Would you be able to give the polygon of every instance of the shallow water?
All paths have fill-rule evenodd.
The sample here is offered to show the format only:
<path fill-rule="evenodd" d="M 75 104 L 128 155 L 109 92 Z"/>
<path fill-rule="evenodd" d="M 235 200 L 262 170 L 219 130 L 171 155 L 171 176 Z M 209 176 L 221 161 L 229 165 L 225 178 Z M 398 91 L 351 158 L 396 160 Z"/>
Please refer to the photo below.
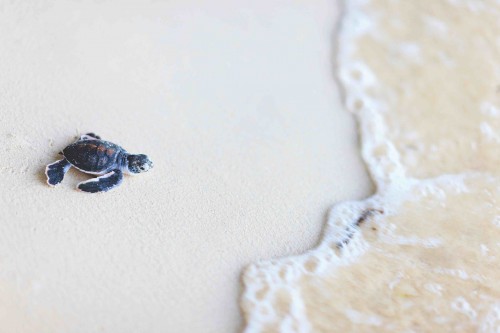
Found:
<path fill-rule="evenodd" d="M 345 106 L 357 116 L 362 139 L 362 155 L 377 186 L 377 194 L 365 201 L 340 203 L 331 209 L 323 239 L 318 247 L 300 256 L 260 262 L 249 266 L 244 275 L 245 290 L 241 302 L 247 323 L 245 332 L 330 332 L 335 331 L 382 332 L 423 331 L 498 332 L 500 328 L 500 269 L 496 263 L 500 246 L 498 152 L 500 142 L 498 138 L 500 106 L 500 38 L 500 3 L 496 1 L 428 1 L 356 0 L 344 2 L 344 13 L 338 37 L 337 74 L 343 87 Z"/>

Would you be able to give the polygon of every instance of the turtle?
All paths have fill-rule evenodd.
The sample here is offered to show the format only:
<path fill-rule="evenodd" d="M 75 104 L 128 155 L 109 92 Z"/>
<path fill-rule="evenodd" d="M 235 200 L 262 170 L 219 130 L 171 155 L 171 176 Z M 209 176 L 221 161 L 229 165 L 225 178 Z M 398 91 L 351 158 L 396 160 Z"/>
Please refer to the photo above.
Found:
<path fill-rule="evenodd" d="M 92 193 L 103 192 L 109 191 L 122 183 L 124 173 L 135 174 L 149 171 L 154 165 L 147 155 L 141 154 L 130 154 L 124 149 L 118 145 L 111 142 L 102 140 L 101 137 L 93 133 L 88 133 L 83 135 L 75 142 L 64 148 L 60 153 L 64 158 L 48 165 L 45 172 L 47 177 L 47 183 L 53 187 L 61 183 L 67 171 L 73 167 L 85 173 L 100 176 L 80 183 L 76 186 L 80 191 Z"/>

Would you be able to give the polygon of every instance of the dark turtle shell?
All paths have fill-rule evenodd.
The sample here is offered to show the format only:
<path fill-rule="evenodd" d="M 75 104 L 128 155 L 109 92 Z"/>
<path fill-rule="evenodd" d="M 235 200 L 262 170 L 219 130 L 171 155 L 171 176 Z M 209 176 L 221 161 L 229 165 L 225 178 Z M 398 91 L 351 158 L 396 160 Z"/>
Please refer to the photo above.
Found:
<path fill-rule="evenodd" d="M 118 168 L 117 160 L 124 150 L 119 146 L 113 143 L 101 140 L 80 140 L 66 147 L 62 152 L 65 158 L 73 165 L 80 170 L 95 173 L 99 173 L 112 170 Z"/>

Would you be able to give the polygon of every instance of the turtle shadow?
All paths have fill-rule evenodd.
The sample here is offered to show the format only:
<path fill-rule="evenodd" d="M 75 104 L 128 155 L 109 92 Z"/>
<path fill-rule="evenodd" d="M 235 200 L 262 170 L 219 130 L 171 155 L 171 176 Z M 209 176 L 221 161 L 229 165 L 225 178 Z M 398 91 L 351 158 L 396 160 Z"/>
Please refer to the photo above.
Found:
<path fill-rule="evenodd" d="M 47 185 L 46 167 L 47 166 L 42 166 L 44 167 L 40 167 L 39 170 L 36 175 L 39 181 L 44 184 Z"/>

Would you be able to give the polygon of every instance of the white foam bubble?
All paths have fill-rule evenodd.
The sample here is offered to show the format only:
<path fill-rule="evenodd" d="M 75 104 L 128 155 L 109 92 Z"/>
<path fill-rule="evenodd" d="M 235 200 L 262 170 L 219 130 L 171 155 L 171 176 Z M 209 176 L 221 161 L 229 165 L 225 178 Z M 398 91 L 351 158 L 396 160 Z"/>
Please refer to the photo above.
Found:
<path fill-rule="evenodd" d="M 414 61 L 418 61 L 421 60 L 421 50 L 420 46 L 416 43 L 412 42 L 404 42 L 406 43 L 401 43 L 398 45 L 398 49 L 403 56 Z"/>
<path fill-rule="evenodd" d="M 453 300 L 453 301 L 451 305 L 452 309 L 465 315 L 469 317 L 470 319 L 475 320 L 477 317 L 477 313 L 471 306 L 464 297 L 458 297 Z"/>
<path fill-rule="evenodd" d="M 481 122 L 480 126 L 480 130 L 487 140 L 492 141 L 498 143 L 500 142 L 500 135 L 497 134 L 496 130 L 493 129 L 489 123 L 484 121 L 485 122 Z"/>
<path fill-rule="evenodd" d="M 491 117 L 496 117 L 500 116 L 500 109 L 496 106 L 493 104 L 489 102 L 483 102 L 480 106 L 480 110 L 482 114 Z"/>
<path fill-rule="evenodd" d="M 499 216 L 495 216 L 492 222 L 496 227 L 500 227 L 500 214 Z"/>
<path fill-rule="evenodd" d="M 448 33 L 448 26 L 442 21 L 432 16 L 426 16 L 423 18 L 427 29 L 433 34 L 437 34 L 442 37 L 446 37 Z"/>
<path fill-rule="evenodd" d="M 346 309 L 344 312 L 346 316 L 347 317 L 348 317 L 350 321 L 356 324 L 361 324 L 373 326 L 380 326 L 384 323 L 383 322 L 382 318 L 373 314 L 367 314 L 351 309 Z"/>
<path fill-rule="evenodd" d="M 484 256 L 488 256 L 490 250 L 489 249 L 485 244 L 480 244 L 480 250 L 482 255 Z"/>
<path fill-rule="evenodd" d="M 435 294 L 440 296 L 442 295 L 443 287 L 443 286 L 437 283 L 426 283 L 425 285 L 424 283 L 424 288 L 429 291 Z"/>
<path fill-rule="evenodd" d="M 485 317 L 481 322 L 480 326 L 479 327 L 479 332 L 482 333 L 500 333 L 500 302 L 498 302 L 491 305 L 488 312 Z"/>

